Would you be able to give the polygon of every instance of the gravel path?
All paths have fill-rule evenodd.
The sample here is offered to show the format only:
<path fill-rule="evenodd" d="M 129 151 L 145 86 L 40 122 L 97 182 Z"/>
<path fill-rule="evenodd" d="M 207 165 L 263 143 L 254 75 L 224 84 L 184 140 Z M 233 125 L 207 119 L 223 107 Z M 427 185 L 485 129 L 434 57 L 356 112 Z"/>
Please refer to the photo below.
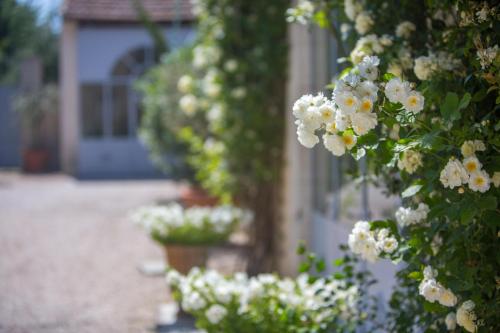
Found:
<path fill-rule="evenodd" d="M 178 187 L 170 181 L 91 181 L 79 182 L 63 175 L 25 176 L 12 173 L 0 172 L 0 332 L 4 333 L 55 333 L 146 332 L 154 328 L 158 304 L 167 300 L 167 291 L 162 278 L 147 277 L 138 272 L 137 267 L 145 260 L 162 258 L 162 250 L 155 245 L 137 228 L 128 221 L 127 214 L 136 207 L 156 201 L 174 199 L 178 192 Z"/>

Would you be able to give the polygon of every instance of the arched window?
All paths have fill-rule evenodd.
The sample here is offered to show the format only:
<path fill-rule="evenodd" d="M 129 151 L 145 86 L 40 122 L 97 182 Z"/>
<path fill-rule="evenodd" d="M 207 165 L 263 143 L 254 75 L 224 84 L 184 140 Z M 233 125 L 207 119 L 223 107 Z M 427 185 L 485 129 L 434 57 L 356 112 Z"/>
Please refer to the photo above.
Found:
<path fill-rule="evenodd" d="M 130 51 L 118 59 L 112 69 L 111 74 L 112 77 L 122 77 L 133 76 L 137 77 L 144 73 L 147 69 L 153 65 L 155 61 L 154 57 L 154 53 L 152 48 L 143 47 L 139 47 Z"/>
<path fill-rule="evenodd" d="M 135 136 L 140 119 L 140 110 L 139 99 L 133 87 L 134 81 L 156 63 L 153 48 L 141 46 L 132 49 L 117 59 L 111 69 L 109 75 L 109 79 L 104 82 L 88 84 L 82 84 L 81 89 L 81 97 L 82 133 L 84 137 L 121 137 L 123 138 Z"/>

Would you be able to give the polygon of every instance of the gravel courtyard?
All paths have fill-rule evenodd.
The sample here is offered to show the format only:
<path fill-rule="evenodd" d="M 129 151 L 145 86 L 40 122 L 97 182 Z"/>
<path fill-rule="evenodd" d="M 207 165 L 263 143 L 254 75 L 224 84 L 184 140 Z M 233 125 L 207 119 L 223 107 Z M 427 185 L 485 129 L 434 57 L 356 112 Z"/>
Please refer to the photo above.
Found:
<path fill-rule="evenodd" d="M 154 329 L 158 304 L 166 302 L 168 295 L 163 279 L 144 276 L 136 268 L 146 260 L 162 259 L 162 251 L 128 220 L 128 212 L 141 205 L 156 201 L 174 199 L 179 191 L 175 183 L 165 180 L 143 181 L 80 181 L 61 175 L 26 176 L 14 173 L 0 172 L 0 333 L 47 332 L 110 333 L 117 332 L 147 332 Z"/>

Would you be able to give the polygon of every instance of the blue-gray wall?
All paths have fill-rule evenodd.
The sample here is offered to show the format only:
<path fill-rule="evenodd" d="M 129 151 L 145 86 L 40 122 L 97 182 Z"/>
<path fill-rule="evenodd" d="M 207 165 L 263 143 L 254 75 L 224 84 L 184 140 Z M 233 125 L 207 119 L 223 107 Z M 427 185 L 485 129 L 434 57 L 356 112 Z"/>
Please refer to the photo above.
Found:
<path fill-rule="evenodd" d="M 14 111 L 12 105 L 15 89 L 12 87 L 0 86 L 0 167 L 21 167 L 21 140 L 19 116 Z"/>

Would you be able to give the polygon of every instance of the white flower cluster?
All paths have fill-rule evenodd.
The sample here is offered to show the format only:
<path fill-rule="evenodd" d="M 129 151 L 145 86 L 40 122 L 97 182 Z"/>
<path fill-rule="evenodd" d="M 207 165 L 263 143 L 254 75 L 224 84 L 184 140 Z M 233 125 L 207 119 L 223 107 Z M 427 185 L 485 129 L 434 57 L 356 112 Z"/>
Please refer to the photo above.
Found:
<path fill-rule="evenodd" d="M 204 0 L 190 0 L 191 6 L 191 10 L 193 15 L 197 17 L 202 15 L 202 14 L 206 12 L 207 8 Z"/>
<path fill-rule="evenodd" d="M 470 140 L 465 142 L 461 147 L 461 151 L 464 158 L 462 162 L 452 156 L 440 174 L 440 180 L 444 187 L 452 189 L 462 185 L 467 184 L 472 191 L 484 193 L 490 189 L 491 179 L 487 172 L 481 169 L 483 166 L 475 154 L 476 151 L 484 151 L 486 148 L 483 142 L 479 140 Z"/>
<path fill-rule="evenodd" d="M 181 76 L 177 84 L 177 87 L 180 92 L 186 94 L 191 92 L 194 86 L 194 79 L 189 75 L 185 75 Z"/>
<path fill-rule="evenodd" d="M 201 86 L 203 91 L 206 96 L 213 98 L 217 97 L 221 92 L 222 87 L 221 86 L 218 81 L 219 79 L 219 74 L 217 69 L 213 68 L 212 68 L 210 69 L 209 69 L 205 76 L 202 80 Z"/>
<path fill-rule="evenodd" d="M 296 7 L 287 9 L 287 22 L 297 22 L 304 25 L 307 25 L 313 16 L 315 8 L 313 2 L 306 0 L 299 0 L 299 1 Z"/>
<path fill-rule="evenodd" d="M 328 323 L 340 312 L 341 317 L 347 319 L 355 313 L 358 291 L 355 286 L 347 287 L 345 282 L 337 280 L 318 279 L 313 283 L 309 283 L 309 275 L 303 274 L 295 279 L 288 278 L 280 279 L 274 275 L 264 274 L 249 278 L 245 273 L 237 273 L 232 277 L 226 277 L 213 270 L 203 271 L 194 267 L 187 276 L 182 276 L 174 270 L 169 270 L 166 279 L 168 285 L 179 292 L 181 297 L 181 305 L 184 310 L 192 313 L 196 316 L 203 316 L 214 325 L 219 323 L 232 311 L 232 315 L 253 314 L 258 313 L 255 319 L 259 320 L 276 314 L 276 305 L 297 313 L 301 313 L 302 317 L 313 321 L 318 324 Z"/>
<path fill-rule="evenodd" d="M 398 248 L 398 241 L 394 236 L 390 234 L 390 230 L 386 228 L 375 230 L 370 230 L 370 223 L 365 221 L 357 221 L 348 238 L 348 245 L 351 251 L 369 262 L 375 262 L 383 252 L 389 254 L 393 253 Z"/>
<path fill-rule="evenodd" d="M 189 228 L 193 231 L 205 232 L 207 229 L 214 233 L 221 234 L 226 234 L 234 228 L 235 223 L 248 224 L 253 218 L 251 212 L 230 206 L 204 207 L 193 207 L 185 209 L 177 203 L 173 203 L 165 206 L 152 206 L 139 208 L 136 212 L 133 213 L 131 218 L 134 223 L 141 226 L 151 235 L 157 235 L 162 238 L 167 238 L 178 229 L 185 228 Z"/>
<path fill-rule="evenodd" d="M 412 90 L 409 82 L 401 80 L 400 78 L 393 78 L 386 84 L 385 89 L 385 94 L 389 101 L 395 103 L 401 103 L 405 109 L 412 113 L 416 114 L 423 110 L 424 106 L 424 96 L 419 92 L 415 90 Z"/>
<path fill-rule="evenodd" d="M 363 10 L 363 6 L 359 1 L 355 0 L 345 0 L 344 3 L 345 12 L 348 19 L 354 22 L 356 31 L 360 34 L 363 35 L 370 31 L 374 24 L 374 20 L 370 12 Z"/>
<path fill-rule="evenodd" d="M 387 35 L 380 37 L 374 34 L 369 34 L 358 39 L 354 48 L 350 54 L 350 58 L 353 63 L 357 64 L 362 61 L 364 57 L 376 54 L 379 54 L 383 52 L 385 47 L 392 45 L 393 42 L 391 37 Z"/>
<path fill-rule="evenodd" d="M 463 303 L 458 309 L 456 315 L 456 323 L 462 327 L 469 332 L 473 333 L 477 331 L 478 323 L 477 317 L 474 311 L 475 304 L 472 300 L 468 300 Z"/>
<path fill-rule="evenodd" d="M 497 57 L 499 53 L 498 51 L 499 49 L 498 45 L 493 46 L 495 47 L 490 47 L 482 49 L 477 50 L 477 57 L 483 70 L 487 68 Z"/>
<path fill-rule="evenodd" d="M 374 24 L 374 21 L 369 12 L 365 11 L 363 11 L 357 15 L 355 19 L 355 28 L 356 30 L 359 34 L 363 35 L 370 31 Z"/>
<path fill-rule="evenodd" d="M 377 126 L 377 115 L 374 111 L 374 106 L 378 99 L 379 86 L 375 83 L 379 75 L 378 66 L 380 62 L 378 56 L 366 56 L 348 75 L 337 81 L 330 100 L 321 93 L 315 96 L 311 95 L 305 95 L 295 102 L 293 108 L 293 113 L 296 119 L 298 141 L 307 148 L 313 148 L 320 141 L 315 131 L 324 130 L 323 139 L 324 146 L 336 156 L 340 156 L 355 146 L 358 136 L 364 135 Z M 413 113 L 419 113 L 424 107 L 424 98 L 419 92 L 412 90 L 409 83 L 398 78 L 394 78 L 389 81 L 385 87 L 385 95 L 392 102 L 402 103 L 405 109 Z M 414 171 L 421 163 L 417 152 L 407 159 L 407 168 Z"/>
<path fill-rule="evenodd" d="M 193 50 L 193 66 L 198 69 L 207 67 L 214 64 L 218 62 L 221 56 L 221 51 L 218 47 L 210 45 L 205 45 L 201 44 L 196 46 Z"/>
<path fill-rule="evenodd" d="M 187 94 L 183 96 L 182 96 L 179 101 L 179 106 L 182 111 L 188 116 L 193 116 L 196 112 L 199 106 L 199 102 L 197 97 L 192 94 Z"/>
<path fill-rule="evenodd" d="M 411 22 L 407 21 L 403 21 L 396 27 L 396 31 L 395 32 L 397 37 L 408 39 L 411 35 L 416 29 L 416 25 Z"/>
<path fill-rule="evenodd" d="M 455 306 L 457 302 L 457 298 L 451 290 L 446 288 L 435 279 L 437 276 L 437 271 L 428 265 L 424 270 L 424 278 L 419 286 L 419 294 L 424 297 L 427 301 L 433 303 L 437 301 L 444 306 L 451 307 Z"/>
<path fill-rule="evenodd" d="M 401 207 L 396 211 L 395 216 L 398 223 L 401 227 L 407 227 L 413 225 L 419 224 L 425 221 L 430 210 L 428 205 L 424 203 L 420 203 L 416 209 L 407 208 Z"/>
<path fill-rule="evenodd" d="M 422 154 L 416 151 L 412 150 L 407 150 L 402 153 L 402 155 L 398 161 L 397 165 L 400 170 L 405 170 L 407 173 L 412 174 L 420 167 L 423 165 L 422 160 Z"/>
<path fill-rule="evenodd" d="M 414 72 L 419 80 L 427 80 L 435 73 L 444 71 L 449 72 L 455 70 L 461 66 L 461 61 L 452 57 L 449 53 L 441 51 L 437 53 L 431 53 L 427 56 L 422 56 L 415 59 Z"/>

